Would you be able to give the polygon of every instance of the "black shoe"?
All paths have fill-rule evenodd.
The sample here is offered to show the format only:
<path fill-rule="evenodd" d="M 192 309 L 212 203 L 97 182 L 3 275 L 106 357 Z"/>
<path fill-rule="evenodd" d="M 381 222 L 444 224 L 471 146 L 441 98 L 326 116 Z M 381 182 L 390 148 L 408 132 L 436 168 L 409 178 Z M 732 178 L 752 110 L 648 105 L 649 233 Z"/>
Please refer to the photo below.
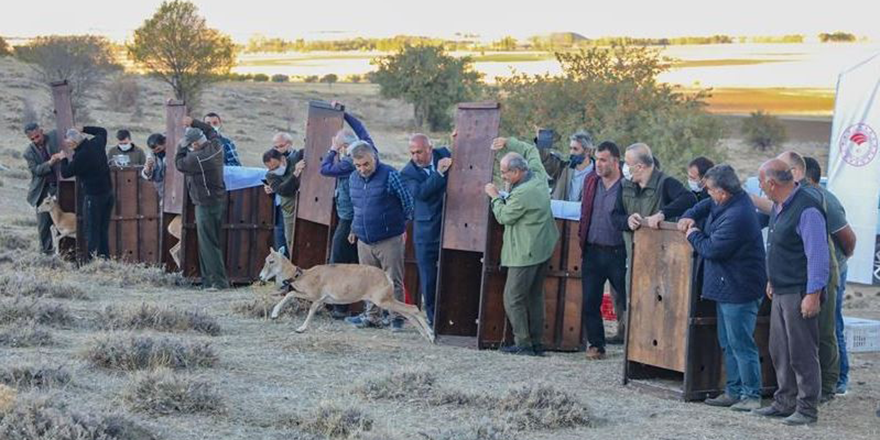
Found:
<path fill-rule="evenodd" d="M 515 345 L 501 347 L 499 351 L 503 353 L 516 355 L 535 356 L 534 350 L 530 347 L 523 347 Z"/>
<path fill-rule="evenodd" d="M 766 407 L 750 411 L 754 414 L 766 417 L 779 417 L 783 418 L 791 416 L 795 412 L 793 411 L 787 412 L 778 410 L 775 406 L 771 405 Z"/>
<path fill-rule="evenodd" d="M 835 399 L 835 393 L 821 393 L 819 400 L 819 404 L 821 405 L 826 404 L 830 402 Z"/>
<path fill-rule="evenodd" d="M 535 344 L 532 349 L 534 353 L 535 356 L 542 357 L 545 355 L 545 351 L 542 345 L 543 344 Z"/>

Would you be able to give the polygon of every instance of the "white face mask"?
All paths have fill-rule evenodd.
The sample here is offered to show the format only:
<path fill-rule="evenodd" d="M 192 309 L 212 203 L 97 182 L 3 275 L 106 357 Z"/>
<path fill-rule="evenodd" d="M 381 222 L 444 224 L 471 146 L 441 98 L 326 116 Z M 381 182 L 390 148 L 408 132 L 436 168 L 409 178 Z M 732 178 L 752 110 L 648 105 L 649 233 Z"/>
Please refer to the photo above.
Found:
<path fill-rule="evenodd" d="M 692 192 L 698 192 L 702 191 L 702 188 L 700 182 L 694 180 L 688 179 L 688 183 L 689 187 Z"/>
<path fill-rule="evenodd" d="M 279 176 L 284 176 L 284 175 L 286 171 L 287 167 L 286 165 L 282 165 L 277 168 L 271 171 L 274 175 Z"/>
<path fill-rule="evenodd" d="M 128 143 L 129 144 L 120 144 L 122 143 L 118 144 L 118 147 L 121 151 L 126 152 L 132 149 L 132 144 Z"/>
<path fill-rule="evenodd" d="M 632 181 L 633 176 L 629 166 L 627 165 L 629 164 L 624 163 L 622 170 L 623 177 L 628 181 Z"/>

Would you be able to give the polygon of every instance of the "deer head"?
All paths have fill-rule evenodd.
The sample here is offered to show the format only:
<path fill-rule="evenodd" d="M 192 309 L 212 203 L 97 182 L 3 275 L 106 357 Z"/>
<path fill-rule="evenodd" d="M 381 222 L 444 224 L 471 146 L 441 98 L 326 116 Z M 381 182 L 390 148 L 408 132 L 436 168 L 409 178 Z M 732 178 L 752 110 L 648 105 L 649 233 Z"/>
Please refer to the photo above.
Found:
<path fill-rule="evenodd" d="M 263 282 L 267 282 L 274 278 L 276 285 L 280 287 L 286 281 L 291 281 L 285 279 L 287 276 L 286 272 L 295 272 L 296 268 L 284 255 L 273 248 L 270 248 L 270 252 L 265 259 L 264 265 L 259 275 L 260 280 Z"/>
<path fill-rule="evenodd" d="M 58 205 L 57 197 L 53 195 L 45 197 L 41 203 L 37 208 L 37 212 L 40 213 L 52 212 Z"/>

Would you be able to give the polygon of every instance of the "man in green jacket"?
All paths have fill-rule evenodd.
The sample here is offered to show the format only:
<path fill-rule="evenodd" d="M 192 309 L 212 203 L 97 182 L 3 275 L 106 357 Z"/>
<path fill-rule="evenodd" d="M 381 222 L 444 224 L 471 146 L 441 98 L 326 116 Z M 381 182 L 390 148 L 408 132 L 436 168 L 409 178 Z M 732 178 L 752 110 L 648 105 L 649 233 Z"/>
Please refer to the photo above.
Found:
<path fill-rule="evenodd" d="M 501 349 L 507 353 L 526 355 L 540 355 L 544 323 L 544 284 L 549 261 L 559 236 L 551 211 L 548 178 L 536 146 L 511 138 L 496 138 L 490 147 L 501 157 L 500 166 L 501 176 L 507 189 L 503 194 L 493 182 L 485 185 L 485 191 L 491 199 L 491 208 L 496 219 L 504 228 L 501 264 L 509 269 L 503 294 L 505 311 L 513 329 L 515 345 Z"/>
<path fill-rule="evenodd" d="M 199 261 L 202 278 L 202 288 L 211 292 L 229 287 L 220 241 L 222 222 L 225 215 L 227 197 L 223 171 L 224 165 L 224 150 L 214 129 L 209 125 L 186 116 L 183 123 L 187 127 L 175 157 L 175 167 L 186 176 L 186 185 L 189 197 L 195 206 L 195 216 L 199 253 Z"/>

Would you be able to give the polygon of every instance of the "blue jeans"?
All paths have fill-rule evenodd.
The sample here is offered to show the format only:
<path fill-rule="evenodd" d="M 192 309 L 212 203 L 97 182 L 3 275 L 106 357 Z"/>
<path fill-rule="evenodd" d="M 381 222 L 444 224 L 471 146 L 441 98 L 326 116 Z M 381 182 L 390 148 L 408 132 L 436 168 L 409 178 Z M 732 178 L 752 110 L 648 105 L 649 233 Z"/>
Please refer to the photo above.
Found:
<path fill-rule="evenodd" d="M 840 281 L 837 290 L 837 300 L 835 313 L 836 317 L 836 335 L 838 343 L 840 366 L 840 372 L 837 387 L 848 385 L 848 374 L 849 366 L 847 354 L 842 308 L 843 300 L 846 288 L 847 270 L 840 272 Z"/>
<path fill-rule="evenodd" d="M 717 303 L 718 340 L 723 352 L 726 375 L 726 387 L 725 392 L 730 396 L 742 398 L 760 398 L 762 385 L 761 368 L 758 349 L 754 340 L 754 333 L 758 311 L 764 297 L 742 304 L 726 303 Z"/>

